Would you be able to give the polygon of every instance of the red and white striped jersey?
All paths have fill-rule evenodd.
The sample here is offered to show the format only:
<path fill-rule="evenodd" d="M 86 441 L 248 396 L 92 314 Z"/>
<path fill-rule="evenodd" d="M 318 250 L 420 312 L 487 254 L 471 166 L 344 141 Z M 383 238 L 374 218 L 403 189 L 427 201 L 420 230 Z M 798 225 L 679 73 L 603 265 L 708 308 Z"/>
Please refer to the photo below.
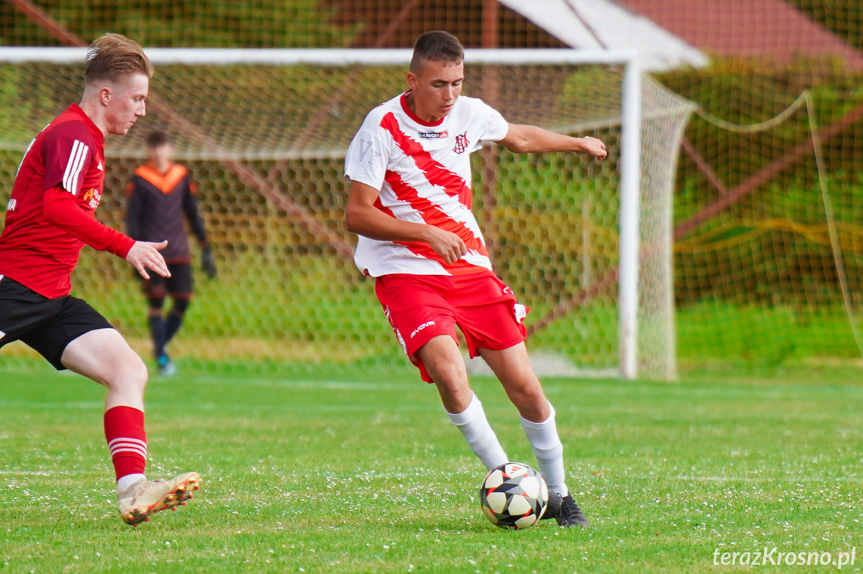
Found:
<path fill-rule="evenodd" d="M 401 220 L 435 226 L 458 235 L 467 246 L 467 254 L 454 264 L 448 264 L 425 243 L 382 241 L 359 236 L 355 256 L 356 265 L 366 274 L 374 276 L 402 273 L 421 275 L 457 275 L 484 272 L 492 268 L 481 231 L 471 209 L 472 202 L 470 153 L 480 148 L 482 140 L 498 141 L 506 136 L 509 126 L 500 113 L 478 99 L 462 96 L 457 99 L 449 114 L 434 124 L 422 121 L 408 109 L 405 93 L 381 105 L 369 113 L 348 149 L 345 170 L 345 177 L 381 190 L 374 206 L 388 215 Z"/>

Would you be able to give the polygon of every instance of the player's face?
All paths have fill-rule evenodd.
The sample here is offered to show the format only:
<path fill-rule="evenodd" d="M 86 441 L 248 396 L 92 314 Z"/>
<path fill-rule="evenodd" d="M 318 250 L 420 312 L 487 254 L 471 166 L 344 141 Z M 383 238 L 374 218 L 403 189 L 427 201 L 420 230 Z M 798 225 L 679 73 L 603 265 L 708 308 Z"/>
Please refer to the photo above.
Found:
<path fill-rule="evenodd" d="M 148 148 L 148 154 L 150 162 L 157 167 L 159 171 L 166 171 L 171 164 L 173 152 L 173 147 L 169 142 L 155 147 Z"/>
<path fill-rule="evenodd" d="M 411 90 L 414 112 L 420 119 L 431 123 L 435 123 L 449 114 L 456 100 L 460 94 L 464 78 L 462 63 L 455 64 L 441 61 L 424 61 L 416 74 L 410 72 L 406 77 Z"/>
<path fill-rule="evenodd" d="M 149 79 L 145 74 L 133 74 L 121 79 L 110 86 L 111 96 L 105 109 L 105 116 L 108 134 L 121 135 L 126 134 L 138 118 L 145 116 L 145 101 L 148 93 Z"/>

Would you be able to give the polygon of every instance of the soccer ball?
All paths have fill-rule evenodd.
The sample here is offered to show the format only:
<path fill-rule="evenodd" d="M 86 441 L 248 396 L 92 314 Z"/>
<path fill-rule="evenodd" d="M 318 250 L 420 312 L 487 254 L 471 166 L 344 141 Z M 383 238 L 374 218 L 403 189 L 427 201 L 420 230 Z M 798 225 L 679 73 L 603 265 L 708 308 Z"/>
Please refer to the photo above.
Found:
<path fill-rule="evenodd" d="M 532 526 L 541 518 L 546 509 L 548 498 L 548 489 L 545 481 L 537 471 L 525 464 L 512 462 L 501 465 L 490 471 L 483 481 L 480 490 L 480 500 L 482 512 L 491 523 L 501 528 L 522 529 Z"/>

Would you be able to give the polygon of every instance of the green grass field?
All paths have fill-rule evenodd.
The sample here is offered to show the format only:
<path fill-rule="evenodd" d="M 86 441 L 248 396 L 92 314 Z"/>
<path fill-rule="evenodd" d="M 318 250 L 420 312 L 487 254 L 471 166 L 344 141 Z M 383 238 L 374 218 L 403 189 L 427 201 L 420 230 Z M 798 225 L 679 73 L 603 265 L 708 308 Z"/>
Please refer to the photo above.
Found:
<path fill-rule="evenodd" d="M 849 552 L 856 548 L 856 561 L 842 571 L 860 571 L 863 560 L 863 414 L 860 369 L 811 370 L 783 376 L 687 375 L 680 383 L 624 382 L 612 380 L 546 379 L 545 388 L 556 407 L 571 486 L 594 525 L 590 530 L 565 530 L 547 522 L 525 531 L 504 531 L 491 526 L 478 511 L 477 490 L 485 472 L 443 414 L 436 393 L 407 371 L 361 376 L 323 370 L 301 379 L 231 375 L 219 369 L 188 371 L 168 380 L 153 378 L 148 393 L 149 475 L 155 478 L 195 469 L 203 475 L 203 490 L 191 504 L 175 513 L 161 513 L 135 530 L 123 525 L 115 513 L 111 470 L 101 426 L 103 390 L 75 375 L 55 374 L 46 364 L 17 361 L 0 370 L 0 572 L 745 572 L 754 566 L 714 566 L 714 552 L 753 552 L 774 547 L 787 552 Z M 513 409 L 494 380 L 477 377 L 473 383 L 511 459 L 535 462 Z M 836 571 L 838 566 L 768 567 L 772 571 Z"/>

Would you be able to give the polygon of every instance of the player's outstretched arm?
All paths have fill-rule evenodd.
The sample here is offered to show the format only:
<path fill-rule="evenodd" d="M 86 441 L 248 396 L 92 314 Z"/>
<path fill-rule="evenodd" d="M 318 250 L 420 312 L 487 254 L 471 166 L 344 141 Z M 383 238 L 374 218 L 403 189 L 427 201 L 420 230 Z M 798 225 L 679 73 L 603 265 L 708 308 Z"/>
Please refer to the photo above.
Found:
<path fill-rule="evenodd" d="M 60 229 L 97 250 L 105 250 L 124 259 L 134 242 L 134 240 L 113 229 L 98 222 L 92 213 L 86 213 L 78 204 L 74 195 L 68 192 L 63 187 L 55 187 L 45 190 L 43 196 L 43 216 L 46 222 Z"/>
<path fill-rule="evenodd" d="M 520 124 L 509 124 L 508 134 L 497 143 L 516 153 L 540 153 L 558 151 L 565 151 L 586 154 L 601 160 L 607 156 L 605 145 L 601 140 L 589 136 L 578 138 L 552 132 L 536 126 Z"/>
<path fill-rule="evenodd" d="M 389 241 L 409 241 L 426 243 L 448 263 L 453 263 L 466 254 L 467 249 L 463 241 L 457 235 L 434 226 L 404 221 L 388 216 L 374 206 L 380 190 L 359 182 L 352 181 L 346 208 L 346 226 L 348 231 L 373 239 Z"/>
<path fill-rule="evenodd" d="M 125 259 L 128 262 L 133 266 L 144 279 L 150 279 L 147 269 L 149 268 L 164 277 L 170 277 L 170 273 L 162 255 L 158 252 L 167 246 L 168 242 L 163 240 L 161 243 L 156 243 L 136 241 L 129 251 Z"/>

